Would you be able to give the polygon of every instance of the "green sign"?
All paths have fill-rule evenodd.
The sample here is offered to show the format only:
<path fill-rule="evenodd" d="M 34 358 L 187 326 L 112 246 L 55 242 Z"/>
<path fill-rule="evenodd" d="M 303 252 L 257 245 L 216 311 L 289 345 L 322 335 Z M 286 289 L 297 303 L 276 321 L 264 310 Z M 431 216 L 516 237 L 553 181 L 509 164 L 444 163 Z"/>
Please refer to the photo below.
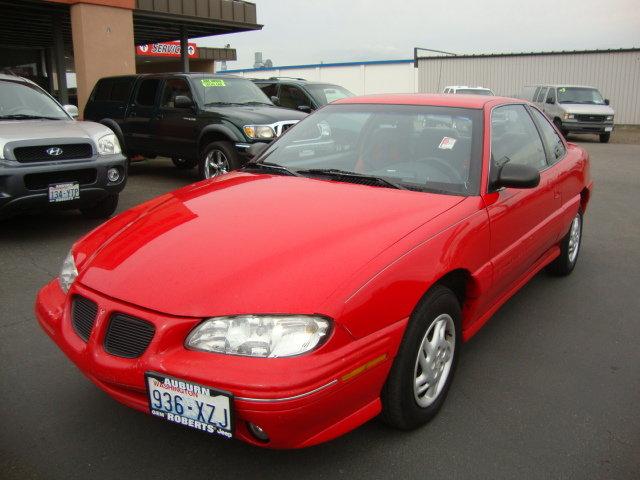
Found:
<path fill-rule="evenodd" d="M 218 79 L 202 79 L 201 82 L 204 87 L 222 87 L 226 86 L 224 80 Z"/>

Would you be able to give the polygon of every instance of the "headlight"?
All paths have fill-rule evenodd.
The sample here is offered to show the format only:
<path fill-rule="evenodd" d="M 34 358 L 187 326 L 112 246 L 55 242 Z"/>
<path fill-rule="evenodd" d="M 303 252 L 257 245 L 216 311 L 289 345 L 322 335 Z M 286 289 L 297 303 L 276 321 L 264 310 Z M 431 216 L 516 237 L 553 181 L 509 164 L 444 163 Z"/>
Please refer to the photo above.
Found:
<path fill-rule="evenodd" d="M 70 251 L 63 263 L 61 271 L 59 277 L 59 282 L 62 289 L 66 294 L 73 283 L 78 275 L 73 255 Z"/>
<path fill-rule="evenodd" d="M 265 125 L 248 125 L 243 127 L 244 132 L 248 138 L 255 139 L 273 139 L 275 136 L 275 132 L 271 126 Z"/>
<path fill-rule="evenodd" d="M 564 119 L 566 120 L 570 119 L 574 119 L 575 117 L 575 115 L 570 113 L 565 113 L 564 115 Z"/>
<path fill-rule="evenodd" d="M 612 115 L 610 115 L 606 117 L 606 120 L 609 121 L 613 121 L 614 116 Z"/>
<path fill-rule="evenodd" d="M 109 134 L 104 136 L 99 139 L 97 144 L 98 148 L 98 153 L 101 155 L 108 155 L 117 154 L 121 153 L 121 149 L 117 138 L 115 134 Z"/>
<path fill-rule="evenodd" d="M 327 337 L 330 329 L 330 320 L 317 316 L 295 315 L 242 315 L 238 316 L 216 317 L 204 321 L 191 331 L 186 340 L 185 346 L 190 349 L 234 355 L 261 357 L 286 357 L 298 355 L 312 350 L 321 344 Z"/>

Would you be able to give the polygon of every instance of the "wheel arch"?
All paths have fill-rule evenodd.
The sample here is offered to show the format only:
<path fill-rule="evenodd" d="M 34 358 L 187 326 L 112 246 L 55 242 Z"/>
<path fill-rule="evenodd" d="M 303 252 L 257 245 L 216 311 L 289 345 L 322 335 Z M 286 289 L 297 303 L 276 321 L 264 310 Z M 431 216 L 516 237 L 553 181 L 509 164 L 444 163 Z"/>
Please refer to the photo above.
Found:
<path fill-rule="evenodd" d="M 228 127 L 224 125 L 210 125 L 204 128 L 203 128 L 199 135 L 198 142 L 198 152 L 202 152 L 203 148 L 210 143 L 218 141 L 229 141 L 233 142 L 240 141 L 237 134 Z"/>

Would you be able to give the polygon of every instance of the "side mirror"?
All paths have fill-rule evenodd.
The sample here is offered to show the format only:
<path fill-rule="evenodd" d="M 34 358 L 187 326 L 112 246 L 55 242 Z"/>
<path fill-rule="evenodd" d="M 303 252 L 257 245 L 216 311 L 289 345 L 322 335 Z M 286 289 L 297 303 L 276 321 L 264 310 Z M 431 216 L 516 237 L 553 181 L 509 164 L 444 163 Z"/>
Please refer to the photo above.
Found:
<path fill-rule="evenodd" d="M 528 165 L 508 164 L 503 165 L 498 174 L 498 178 L 494 185 L 495 188 L 505 187 L 526 189 L 527 188 L 533 188 L 539 185 L 540 179 L 540 175 L 538 170 Z"/>
<path fill-rule="evenodd" d="M 546 99 L 546 103 L 549 104 L 555 104 L 555 100 L 553 98 L 549 97 Z"/>
<path fill-rule="evenodd" d="M 610 100 L 608 99 L 604 99 L 605 106 L 606 105 L 610 105 Z"/>
<path fill-rule="evenodd" d="M 251 145 L 247 150 L 247 156 L 251 159 L 259 157 L 264 151 L 268 148 L 269 144 L 261 142 L 256 142 Z"/>
<path fill-rule="evenodd" d="M 298 106 L 298 110 L 299 110 L 305 113 L 311 113 L 312 110 L 310 106 L 304 105 L 300 105 L 302 106 Z"/>
<path fill-rule="evenodd" d="M 270 99 L 275 105 L 278 105 L 279 103 L 279 98 L 276 96 L 271 96 Z"/>
<path fill-rule="evenodd" d="M 69 105 L 64 105 L 63 108 L 69 115 L 75 119 L 77 119 L 79 115 L 79 111 L 77 106 L 68 104 Z"/>
<path fill-rule="evenodd" d="M 177 108 L 187 109 L 193 107 L 193 103 L 192 99 L 187 96 L 181 95 L 177 95 L 174 99 L 174 107 Z"/>

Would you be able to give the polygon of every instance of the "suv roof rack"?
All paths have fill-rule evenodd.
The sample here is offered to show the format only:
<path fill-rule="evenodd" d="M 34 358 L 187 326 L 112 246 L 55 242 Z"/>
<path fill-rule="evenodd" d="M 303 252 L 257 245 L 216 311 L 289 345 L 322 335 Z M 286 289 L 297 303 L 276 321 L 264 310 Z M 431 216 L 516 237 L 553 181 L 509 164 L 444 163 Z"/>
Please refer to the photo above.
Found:
<path fill-rule="evenodd" d="M 306 81 L 306 79 L 297 77 L 281 76 L 278 76 L 274 77 L 270 77 L 269 80 L 288 79 L 290 79 L 302 81 Z"/>

